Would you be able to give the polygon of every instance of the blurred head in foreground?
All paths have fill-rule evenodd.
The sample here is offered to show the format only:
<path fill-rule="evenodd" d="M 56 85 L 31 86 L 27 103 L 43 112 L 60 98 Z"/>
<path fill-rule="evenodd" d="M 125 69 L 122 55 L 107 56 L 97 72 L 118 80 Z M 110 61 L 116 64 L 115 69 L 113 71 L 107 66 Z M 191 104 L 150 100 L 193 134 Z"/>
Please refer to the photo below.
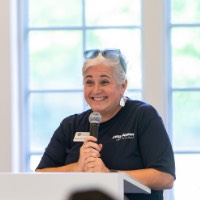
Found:
<path fill-rule="evenodd" d="M 117 199 L 106 193 L 102 191 L 95 189 L 91 190 L 81 190 L 73 192 L 69 197 L 68 200 L 117 200 Z"/>

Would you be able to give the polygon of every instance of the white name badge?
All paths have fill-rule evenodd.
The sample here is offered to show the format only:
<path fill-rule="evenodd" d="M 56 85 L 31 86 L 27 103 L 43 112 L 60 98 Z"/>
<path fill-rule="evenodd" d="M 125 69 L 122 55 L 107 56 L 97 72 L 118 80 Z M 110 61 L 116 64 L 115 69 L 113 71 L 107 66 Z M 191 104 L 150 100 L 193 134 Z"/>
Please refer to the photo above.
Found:
<path fill-rule="evenodd" d="M 76 132 L 73 140 L 75 142 L 83 142 L 86 137 L 90 135 L 90 132 Z"/>

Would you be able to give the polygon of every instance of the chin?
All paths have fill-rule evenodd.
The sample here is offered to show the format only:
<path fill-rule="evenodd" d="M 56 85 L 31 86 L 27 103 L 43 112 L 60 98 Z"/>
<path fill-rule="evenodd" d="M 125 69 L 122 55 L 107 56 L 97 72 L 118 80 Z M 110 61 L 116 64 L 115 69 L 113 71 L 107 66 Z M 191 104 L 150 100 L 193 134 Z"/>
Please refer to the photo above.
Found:
<path fill-rule="evenodd" d="M 96 112 L 100 112 L 100 113 L 104 110 L 101 108 L 99 108 L 95 106 L 91 106 L 91 109 Z"/>
<path fill-rule="evenodd" d="M 101 112 L 101 109 L 97 109 L 93 108 L 91 109 L 95 112 Z"/>
<path fill-rule="evenodd" d="M 100 113 L 104 111 L 106 111 L 104 110 L 108 107 L 104 104 L 106 103 L 103 103 L 99 104 L 101 103 L 96 104 L 98 103 L 95 104 L 94 102 L 90 104 L 90 106 L 93 111 L 100 112 Z"/>

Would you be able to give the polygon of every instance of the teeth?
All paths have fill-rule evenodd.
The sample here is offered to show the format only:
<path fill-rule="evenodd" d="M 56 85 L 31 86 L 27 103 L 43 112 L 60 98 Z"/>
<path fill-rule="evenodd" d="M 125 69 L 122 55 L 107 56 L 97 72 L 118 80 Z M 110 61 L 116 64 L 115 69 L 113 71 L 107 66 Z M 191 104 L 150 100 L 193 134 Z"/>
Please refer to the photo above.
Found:
<path fill-rule="evenodd" d="M 99 101 L 103 100 L 105 98 L 103 97 L 94 97 L 94 100 Z"/>

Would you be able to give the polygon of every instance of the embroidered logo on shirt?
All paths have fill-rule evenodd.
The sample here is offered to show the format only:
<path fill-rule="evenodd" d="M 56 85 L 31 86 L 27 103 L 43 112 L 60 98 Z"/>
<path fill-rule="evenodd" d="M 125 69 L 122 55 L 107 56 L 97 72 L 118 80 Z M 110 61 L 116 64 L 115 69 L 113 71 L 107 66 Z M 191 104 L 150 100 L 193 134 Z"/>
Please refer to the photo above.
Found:
<path fill-rule="evenodd" d="M 116 135 L 112 137 L 112 139 L 117 141 L 127 139 L 133 139 L 134 137 L 134 133 L 124 133 L 120 135 Z"/>

